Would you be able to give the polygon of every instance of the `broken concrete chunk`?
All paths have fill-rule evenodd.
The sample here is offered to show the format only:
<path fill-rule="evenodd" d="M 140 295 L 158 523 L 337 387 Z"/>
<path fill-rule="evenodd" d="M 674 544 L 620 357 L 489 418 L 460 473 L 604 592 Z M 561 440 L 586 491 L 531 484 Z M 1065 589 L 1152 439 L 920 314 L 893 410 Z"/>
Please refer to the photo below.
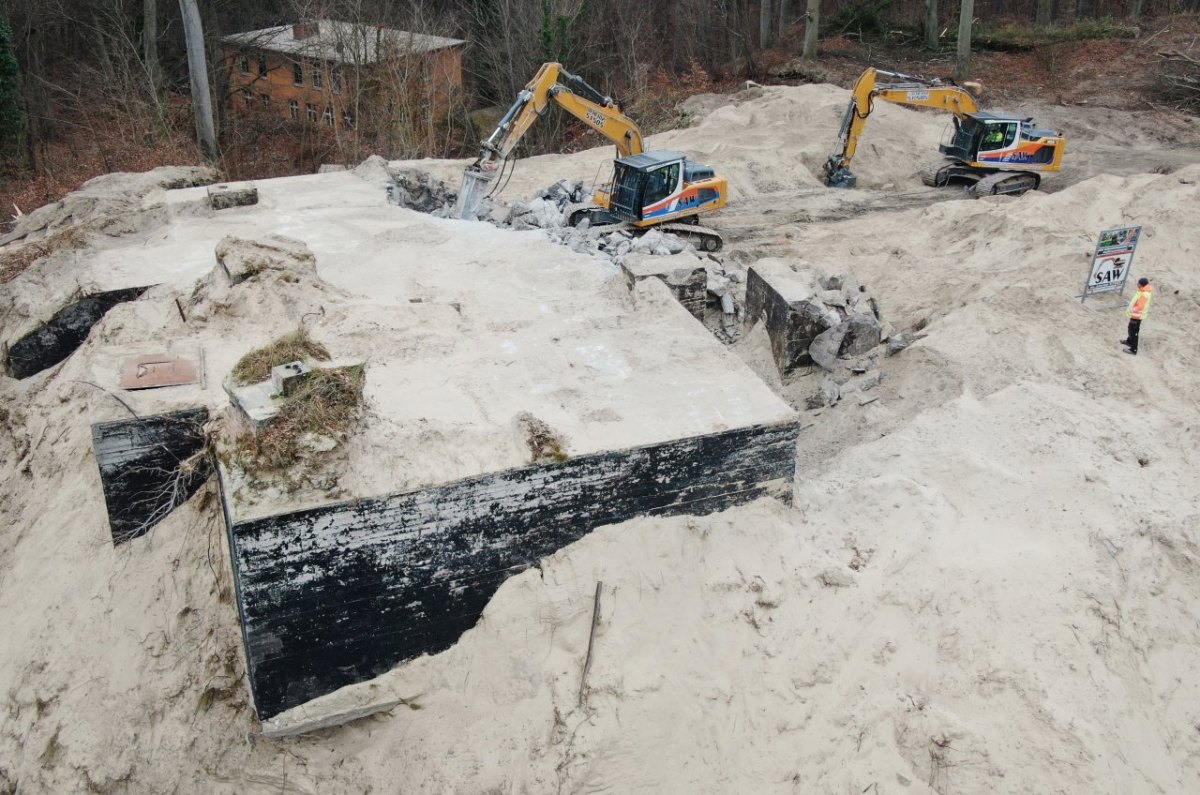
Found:
<path fill-rule="evenodd" d="M 621 269 L 631 290 L 637 282 L 647 278 L 656 278 L 664 282 L 678 301 L 695 317 L 702 319 L 706 303 L 707 285 L 707 272 L 702 262 L 693 255 L 685 254 L 663 257 L 642 253 L 631 253 L 622 261 Z"/>
<path fill-rule="evenodd" d="M 837 355 L 841 357 L 859 356 L 866 353 L 880 344 L 881 330 L 880 323 L 873 314 L 859 313 L 850 316 L 841 324 L 846 328 Z"/>
<path fill-rule="evenodd" d="M 911 345 L 913 341 L 911 335 L 905 334 L 894 334 L 888 338 L 886 350 L 886 355 L 889 357 L 898 353 Z"/>
<path fill-rule="evenodd" d="M 781 260 L 762 260 L 748 270 L 746 286 L 746 322 L 751 325 L 760 321 L 764 323 L 771 341 L 772 353 L 781 376 L 785 376 L 812 362 L 809 350 L 813 340 L 839 318 L 836 312 L 818 299 L 813 275 L 805 271 L 796 271 L 787 263 Z"/>
<path fill-rule="evenodd" d="M 213 210 L 221 210 L 236 207 L 254 205 L 258 203 L 258 191 L 253 182 L 243 182 L 239 183 L 225 183 L 209 186 L 207 192 L 210 205 Z"/>
<path fill-rule="evenodd" d="M 837 358 L 846 334 L 847 324 L 840 324 L 818 334 L 812 341 L 808 348 L 808 354 L 811 360 L 827 371 L 837 370 Z"/>

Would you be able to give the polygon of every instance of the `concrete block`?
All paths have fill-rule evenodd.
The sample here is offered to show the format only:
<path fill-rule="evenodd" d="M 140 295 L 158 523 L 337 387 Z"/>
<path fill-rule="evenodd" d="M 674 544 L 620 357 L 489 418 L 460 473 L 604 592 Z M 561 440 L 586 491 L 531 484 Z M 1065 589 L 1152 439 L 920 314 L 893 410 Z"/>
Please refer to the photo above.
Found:
<path fill-rule="evenodd" d="M 225 183 L 208 186 L 207 191 L 209 203 L 213 210 L 219 210 L 242 206 L 254 205 L 258 203 L 258 191 L 253 182 L 241 182 L 237 183 Z"/>
<path fill-rule="evenodd" d="M 93 448 L 99 469 L 114 546 L 144 534 L 197 491 L 211 473 L 208 457 L 204 455 L 205 437 L 203 427 L 209 416 L 206 408 L 195 408 L 164 414 L 96 424 L 92 426 Z"/>
<path fill-rule="evenodd" d="M 703 319 L 707 295 L 707 273 L 702 262 L 694 255 L 684 253 L 664 256 L 640 253 L 633 253 L 626 256 L 621 266 L 628 285 L 631 289 L 639 281 L 649 278 L 657 278 L 665 283 L 679 302 L 696 318 Z"/>
<path fill-rule="evenodd" d="M 768 495 L 790 500 L 799 422 L 792 420 L 576 457 L 560 462 L 501 471 L 390 496 L 327 505 L 291 513 L 239 520 L 223 472 L 221 483 L 254 704 L 263 721 L 319 696 L 380 675 L 405 660 L 447 649 L 475 624 L 493 594 L 506 579 L 599 527 L 644 515 L 706 514 Z M 337 717 L 313 713 L 292 733 L 335 722 Z"/>
<path fill-rule="evenodd" d="M 765 324 L 771 344 L 773 356 L 781 377 L 814 363 L 809 351 L 812 341 L 832 325 L 836 325 L 839 316 L 818 298 L 819 287 L 810 272 L 793 270 L 787 263 L 777 260 L 763 260 L 751 267 L 747 273 L 746 321 L 749 326 L 761 321 Z"/>
<path fill-rule="evenodd" d="M 270 381 L 275 394 L 280 396 L 287 397 L 293 394 L 298 386 L 302 384 L 312 374 L 312 368 L 300 360 L 272 367 Z"/>

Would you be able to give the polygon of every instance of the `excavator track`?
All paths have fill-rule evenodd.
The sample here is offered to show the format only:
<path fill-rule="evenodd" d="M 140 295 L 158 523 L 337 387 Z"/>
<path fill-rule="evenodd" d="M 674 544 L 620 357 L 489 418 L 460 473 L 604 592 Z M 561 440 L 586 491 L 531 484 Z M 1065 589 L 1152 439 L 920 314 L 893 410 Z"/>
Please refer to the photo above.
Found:
<path fill-rule="evenodd" d="M 930 163 L 921 171 L 920 178 L 925 185 L 932 187 L 943 187 L 948 183 L 950 170 L 957 162 L 949 157 L 941 160 Z"/>
<path fill-rule="evenodd" d="M 723 246 L 723 237 L 715 230 L 695 224 L 681 223 L 659 224 L 653 228 L 681 236 L 687 239 L 702 251 L 713 252 L 719 251 Z"/>
<path fill-rule="evenodd" d="M 968 189 L 968 194 L 974 198 L 990 195 L 1020 195 L 1037 188 L 1040 181 L 1037 175 L 1027 173 L 997 172 L 983 177 Z"/>

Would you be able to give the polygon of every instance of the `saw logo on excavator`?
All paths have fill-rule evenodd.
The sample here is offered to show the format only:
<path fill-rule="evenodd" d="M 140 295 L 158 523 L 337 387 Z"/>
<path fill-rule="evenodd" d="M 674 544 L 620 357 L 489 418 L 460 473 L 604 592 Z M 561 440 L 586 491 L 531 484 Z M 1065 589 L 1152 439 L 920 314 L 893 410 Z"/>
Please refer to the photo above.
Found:
<path fill-rule="evenodd" d="M 613 142 L 617 150 L 611 179 L 597 185 L 592 202 L 566 207 L 563 220 L 570 225 L 622 224 L 637 233 L 655 227 L 692 239 L 702 250 L 717 251 L 723 243 L 720 235 L 714 230 L 699 226 L 699 215 L 723 208 L 728 196 L 728 182 L 708 166 L 694 162 L 682 153 L 667 150 L 645 152 L 641 132 L 636 123 L 624 114 L 619 103 L 556 63 L 546 63 L 525 87 L 489 137 L 482 144 L 479 158 L 465 171 L 455 210 L 457 218 L 475 218 L 487 184 L 497 181 L 491 195 L 504 184 L 503 171 L 518 141 L 553 102 Z"/>
<path fill-rule="evenodd" d="M 966 183 L 971 196 L 999 194 L 1020 194 L 1040 187 L 1042 173 L 1060 170 L 1066 142 L 1060 133 L 1037 128 L 1030 118 L 979 111 L 977 100 L 983 88 L 977 83 L 965 82 L 960 85 L 949 78 L 926 78 L 868 68 L 858 79 L 840 129 L 838 149 L 830 156 L 823 168 L 825 184 L 831 187 L 855 187 L 856 178 L 849 168 L 876 98 L 899 104 L 938 109 L 952 114 L 954 127 L 950 141 L 939 146 L 943 159 L 926 167 L 921 174 L 922 181 L 931 186 L 939 187 L 955 183 Z"/>

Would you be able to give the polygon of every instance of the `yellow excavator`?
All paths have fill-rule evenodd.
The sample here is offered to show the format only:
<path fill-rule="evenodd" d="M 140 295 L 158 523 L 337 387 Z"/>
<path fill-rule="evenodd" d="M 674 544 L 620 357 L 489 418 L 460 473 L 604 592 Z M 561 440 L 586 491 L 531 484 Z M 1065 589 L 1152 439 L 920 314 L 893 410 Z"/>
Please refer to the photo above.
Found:
<path fill-rule="evenodd" d="M 965 82 L 960 85 L 949 78 L 926 78 L 868 68 L 856 82 L 840 131 L 838 148 L 828 159 L 823 169 L 825 184 L 832 187 L 854 187 L 857 182 L 850 165 L 876 98 L 898 104 L 938 109 L 953 114 L 954 131 L 950 141 L 939 146 L 943 159 L 927 166 L 920 176 L 926 185 L 941 187 L 951 183 L 969 183 L 968 192 L 974 197 L 997 194 L 1021 194 L 1039 187 L 1042 173 L 1059 171 L 1066 145 L 1061 133 L 1037 128 L 1032 119 L 980 111 L 976 100 L 982 89 L 978 83 Z"/>
<path fill-rule="evenodd" d="M 619 103 L 556 63 L 546 63 L 523 89 L 490 136 L 482 144 L 479 158 L 465 171 L 455 210 L 456 218 L 474 218 L 491 182 L 498 188 L 504 185 L 503 173 L 512 151 L 534 122 L 554 103 L 614 143 L 617 150 L 611 180 L 597 186 L 591 203 L 567 206 L 563 220 L 570 225 L 625 224 L 634 231 L 657 228 L 687 237 L 705 251 L 717 251 L 723 243 L 718 232 L 698 225 L 700 216 L 726 206 L 728 183 L 710 167 L 690 160 L 682 153 L 662 150 L 646 152 L 638 125 L 624 114 Z"/>

